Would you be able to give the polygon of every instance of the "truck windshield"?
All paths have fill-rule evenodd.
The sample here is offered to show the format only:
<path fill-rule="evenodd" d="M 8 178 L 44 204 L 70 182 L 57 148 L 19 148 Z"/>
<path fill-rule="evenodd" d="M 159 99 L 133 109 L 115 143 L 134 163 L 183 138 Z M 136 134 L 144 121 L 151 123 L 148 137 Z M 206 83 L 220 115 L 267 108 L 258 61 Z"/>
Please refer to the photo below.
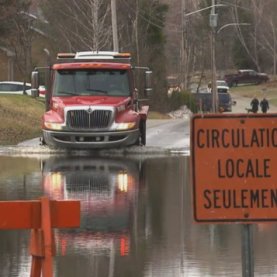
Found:
<path fill-rule="evenodd" d="M 56 71 L 55 74 L 53 96 L 70 96 L 74 95 L 81 96 L 93 96 L 97 95 L 120 96 L 129 96 L 130 94 L 128 74 L 127 70 L 116 70 L 82 69 L 62 69 Z"/>

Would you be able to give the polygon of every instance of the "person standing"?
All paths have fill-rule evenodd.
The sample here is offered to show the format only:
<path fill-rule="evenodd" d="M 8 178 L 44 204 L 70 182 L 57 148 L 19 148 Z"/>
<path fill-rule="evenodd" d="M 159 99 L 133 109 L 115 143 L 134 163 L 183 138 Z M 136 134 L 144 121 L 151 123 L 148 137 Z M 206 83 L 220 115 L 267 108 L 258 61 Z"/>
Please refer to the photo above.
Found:
<path fill-rule="evenodd" d="M 260 106 L 263 113 L 267 113 L 267 112 L 269 108 L 269 103 L 267 99 L 266 98 L 262 98 L 264 99 L 260 102 Z"/>
<path fill-rule="evenodd" d="M 254 113 L 257 113 L 259 108 L 259 100 L 255 97 L 254 97 L 251 102 L 250 104 L 252 109 L 253 114 Z"/>

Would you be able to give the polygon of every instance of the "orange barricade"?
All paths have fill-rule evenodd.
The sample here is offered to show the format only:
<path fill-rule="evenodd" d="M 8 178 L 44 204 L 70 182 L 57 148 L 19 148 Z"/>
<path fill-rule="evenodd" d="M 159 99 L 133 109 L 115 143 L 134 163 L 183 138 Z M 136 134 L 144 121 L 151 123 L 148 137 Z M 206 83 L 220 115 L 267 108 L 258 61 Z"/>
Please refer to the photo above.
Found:
<path fill-rule="evenodd" d="M 31 233 L 30 250 L 32 257 L 31 277 L 40 277 L 42 272 L 43 277 L 53 277 L 53 267 L 52 258 L 55 254 L 55 245 L 54 236 L 52 228 L 74 228 L 80 226 L 80 201 L 70 200 L 56 201 L 58 200 L 51 200 L 47 197 L 43 197 L 39 200 L 29 201 L 0 201 L 0 229 L 32 229 Z"/>

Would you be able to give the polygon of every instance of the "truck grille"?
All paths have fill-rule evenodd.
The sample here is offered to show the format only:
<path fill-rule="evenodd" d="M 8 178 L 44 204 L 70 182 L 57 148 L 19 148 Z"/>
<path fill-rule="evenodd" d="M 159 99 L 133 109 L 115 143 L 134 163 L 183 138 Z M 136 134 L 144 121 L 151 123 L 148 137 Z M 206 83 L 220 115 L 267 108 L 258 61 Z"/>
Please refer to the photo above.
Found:
<path fill-rule="evenodd" d="M 110 122 L 112 114 L 112 111 L 108 110 L 93 110 L 87 109 L 89 110 L 69 110 L 67 113 L 67 126 L 71 128 L 78 129 L 90 129 L 107 128 Z"/>
<path fill-rule="evenodd" d="M 77 174 L 73 175 L 70 175 L 66 176 L 66 182 L 67 190 L 72 191 L 70 192 L 77 191 L 89 191 L 97 193 L 105 193 L 109 192 L 111 188 L 109 180 L 107 176 L 99 175 L 100 176 L 84 175 L 81 176 Z"/>

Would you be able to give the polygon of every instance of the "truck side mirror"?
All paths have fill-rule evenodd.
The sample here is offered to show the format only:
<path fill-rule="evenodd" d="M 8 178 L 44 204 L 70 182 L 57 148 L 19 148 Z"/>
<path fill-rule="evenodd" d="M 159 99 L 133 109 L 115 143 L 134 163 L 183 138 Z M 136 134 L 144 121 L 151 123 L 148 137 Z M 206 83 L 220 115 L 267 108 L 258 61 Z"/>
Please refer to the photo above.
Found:
<path fill-rule="evenodd" d="M 152 71 L 147 70 L 146 72 L 145 70 L 145 94 L 148 98 L 152 93 Z"/>
<path fill-rule="evenodd" d="M 39 95 L 38 86 L 39 88 L 39 75 L 38 71 L 33 71 L 31 77 L 31 96 L 34 97 L 38 97 Z"/>

